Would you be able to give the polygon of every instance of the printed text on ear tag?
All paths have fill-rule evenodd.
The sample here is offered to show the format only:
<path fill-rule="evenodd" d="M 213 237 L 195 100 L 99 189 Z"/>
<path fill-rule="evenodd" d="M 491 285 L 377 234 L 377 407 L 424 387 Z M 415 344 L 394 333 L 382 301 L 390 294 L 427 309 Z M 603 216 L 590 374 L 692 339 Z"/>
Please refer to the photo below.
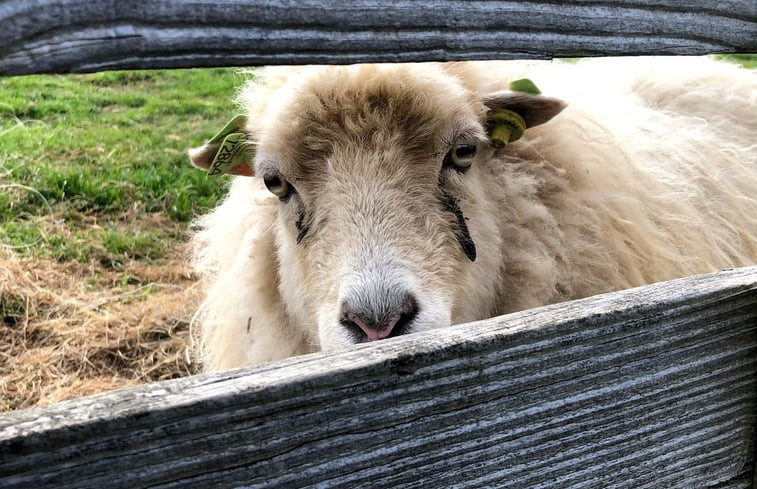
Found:
<path fill-rule="evenodd" d="M 208 170 L 207 175 L 212 176 L 224 174 L 239 164 L 245 162 L 248 157 L 247 151 L 248 143 L 247 138 L 245 133 L 237 132 L 226 135 L 213 160 Z"/>

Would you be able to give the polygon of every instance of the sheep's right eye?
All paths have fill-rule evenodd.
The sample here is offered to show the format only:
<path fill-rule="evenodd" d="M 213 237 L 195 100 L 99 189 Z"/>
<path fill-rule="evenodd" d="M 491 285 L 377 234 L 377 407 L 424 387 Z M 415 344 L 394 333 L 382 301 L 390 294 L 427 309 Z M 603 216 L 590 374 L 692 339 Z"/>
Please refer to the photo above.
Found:
<path fill-rule="evenodd" d="M 281 200 L 285 200 L 290 197 L 294 189 L 282 176 L 281 174 L 273 174 L 269 175 L 266 175 L 262 178 L 267 189 Z"/>

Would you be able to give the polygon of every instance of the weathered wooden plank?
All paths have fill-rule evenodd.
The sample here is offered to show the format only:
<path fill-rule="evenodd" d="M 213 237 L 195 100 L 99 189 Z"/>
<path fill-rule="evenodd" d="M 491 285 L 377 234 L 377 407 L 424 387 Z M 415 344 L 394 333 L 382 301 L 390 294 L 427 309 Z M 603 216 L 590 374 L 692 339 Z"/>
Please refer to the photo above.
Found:
<path fill-rule="evenodd" d="M 750 1 L 607 0 L 571 2 L 535 1 L 457 1 L 425 0 L 388 2 L 369 0 L 340 3 L 338 7 L 324 0 L 285 1 L 281 0 L 198 0 L 177 2 L 170 0 L 94 0 L 86 2 L 75 0 L 0 1 L 0 75 L 48 72 L 82 72 L 121 68 L 138 68 L 409 61 L 562 57 L 643 54 L 705 54 L 717 52 L 757 52 L 757 3 Z"/>
<path fill-rule="evenodd" d="M 177 487 L 383 487 L 390 488 L 455 487 L 570 488 L 749 487 L 752 475 L 757 414 L 757 266 L 680 280 L 541 308 L 479 322 L 379 342 L 339 354 L 315 354 L 252 368 L 158 383 L 0 416 L 0 486 L 6 488 Z"/>

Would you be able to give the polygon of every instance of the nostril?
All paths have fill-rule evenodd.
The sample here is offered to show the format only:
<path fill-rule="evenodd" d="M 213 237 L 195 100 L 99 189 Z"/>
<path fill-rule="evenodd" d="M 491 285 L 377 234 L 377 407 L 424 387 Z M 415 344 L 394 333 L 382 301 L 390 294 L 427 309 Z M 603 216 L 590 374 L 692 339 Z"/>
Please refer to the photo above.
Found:
<path fill-rule="evenodd" d="M 407 333 L 419 310 L 417 301 L 413 295 L 409 293 L 393 294 L 377 305 L 371 305 L 370 301 L 363 304 L 357 301 L 350 302 L 346 300 L 342 302 L 341 308 L 340 323 L 359 341 L 373 341 L 401 335 Z"/>
<path fill-rule="evenodd" d="M 367 337 L 363 329 L 353 320 L 349 318 L 352 316 L 344 315 L 340 319 L 340 323 L 350 334 L 357 342 L 362 342 L 367 341 Z"/>
<path fill-rule="evenodd" d="M 406 334 L 409 330 L 410 326 L 417 316 L 419 309 L 417 301 L 414 295 L 407 293 L 403 302 L 398 319 L 389 336 L 391 337 L 398 336 L 402 334 Z"/>

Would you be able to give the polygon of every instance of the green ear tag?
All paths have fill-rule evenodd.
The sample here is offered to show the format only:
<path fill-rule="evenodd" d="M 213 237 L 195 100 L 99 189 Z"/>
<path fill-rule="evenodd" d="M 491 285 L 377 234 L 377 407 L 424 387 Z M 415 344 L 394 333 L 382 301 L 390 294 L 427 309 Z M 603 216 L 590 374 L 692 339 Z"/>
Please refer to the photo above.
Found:
<path fill-rule="evenodd" d="M 521 92 L 533 94 L 537 95 L 542 93 L 537 86 L 529 79 L 521 79 L 510 82 L 509 87 L 511 91 Z"/>
<path fill-rule="evenodd" d="M 489 135 L 493 146 L 500 149 L 510 142 L 518 140 L 523 134 L 526 128 L 526 124 L 523 118 L 517 113 L 508 109 L 502 109 L 491 112 L 487 118 L 489 130 Z"/>
<path fill-rule="evenodd" d="M 487 119 L 487 125 L 490 138 L 492 145 L 496 148 L 501 148 L 512 142 L 521 138 L 526 128 L 526 123 L 522 116 L 513 110 L 507 109 L 500 109 L 489 113 Z M 537 95 L 541 93 L 537 86 L 529 79 L 521 79 L 510 82 L 509 87 L 511 91 L 526 93 Z"/>
<path fill-rule="evenodd" d="M 225 136 L 208 170 L 207 175 L 212 176 L 223 174 L 227 172 L 239 164 L 248 160 L 249 156 L 247 149 L 248 148 L 247 135 L 244 133 L 235 132 Z"/>
<path fill-rule="evenodd" d="M 213 155 L 213 159 L 207 171 L 207 176 L 214 176 L 224 174 L 239 164 L 245 162 L 249 163 L 249 161 L 252 157 L 252 151 L 245 132 L 245 128 L 247 121 L 246 116 L 240 114 L 234 117 L 216 134 L 206 143 L 205 147 L 209 155 Z"/>
<path fill-rule="evenodd" d="M 209 140 L 207 144 L 213 144 L 222 142 L 226 137 L 232 133 L 241 132 L 240 130 L 246 126 L 247 120 L 245 115 L 240 114 L 235 116 L 216 134 Z"/>

